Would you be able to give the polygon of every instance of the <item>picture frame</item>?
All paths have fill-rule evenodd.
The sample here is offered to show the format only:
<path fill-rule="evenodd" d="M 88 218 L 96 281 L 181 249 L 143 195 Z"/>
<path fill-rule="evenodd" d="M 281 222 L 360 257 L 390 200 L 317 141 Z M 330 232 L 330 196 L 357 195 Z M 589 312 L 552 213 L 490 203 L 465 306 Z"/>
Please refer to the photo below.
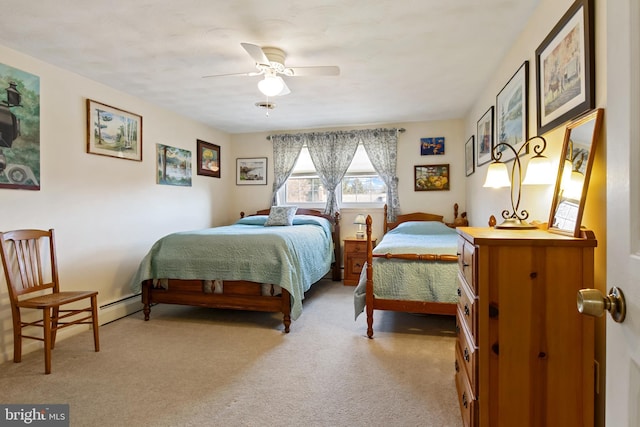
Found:
<path fill-rule="evenodd" d="M 180 186 L 192 186 L 192 151 L 157 143 L 156 146 L 156 167 L 157 184 L 163 185 Z"/>
<path fill-rule="evenodd" d="M 467 177 L 471 175 L 475 172 L 475 146 L 474 135 L 472 135 L 465 144 L 465 171 Z"/>
<path fill-rule="evenodd" d="M 422 156 L 429 155 L 441 155 L 445 154 L 445 137 L 429 137 L 425 138 L 420 138 L 420 152 Z"/>
<path fill-rule="evenodd" d="M 494 108 L 492 105 L 477 122 L 476 149 L 476 163 L 478 167 L 489 162 L 493 157 L 492 152 L 494 139 L 493 135 L 494 123 Z"/>
<path fill-rule="evenodd" d="M 435 165 L 420 165 L 414 166 L 414 191 L 444 191 L 450 189 L 450 171 L 449 164 L 437 164 Z"/>
<path fill-rule="evenodd" d="M 537 108 L 537 133 L 540 135 L 595 107 L 595 76 L 594 25 L 592 17 L 594 0 L 576 0 L 535 51 L 537 80 L 536 100 Z"/>
<path fill-rule="evenodd" d="M 529 70 L 529 61 L 525 61 L 513 75 L 496 97 L 496 115 L 495 113 L 496 128 L 495 145 L 506 143 L 513 147 L 517 153 L 522 146 L 528 139 L 528 92 Z M 513 159 L 514 155 L 512 151 L 503 146 L 497 148 L 502 154 L 501 161 L 505 162 Z M 529 151 L 528 146 L 523 149 L 522 153 L 525 154 Z"/>
<path fill-rule="evenodd" d="M 198 139 L 197 140 L 197 175 L 208 176 L 217 178 L 221 178 L 221 167 L 220 146 Z"/>
<path fill-rule="evenodd" d="M 236 158 L 236 185 L 267 185 L 267 157 L 259 157 L 257 158 Z"/>
<path fill-rule="evenodd" d="M 100 155 L 142 162 L 142 116 L 134 113 L 101 103 L 87 98 L 86 104 L 87 110 L 87 153 Z"/>

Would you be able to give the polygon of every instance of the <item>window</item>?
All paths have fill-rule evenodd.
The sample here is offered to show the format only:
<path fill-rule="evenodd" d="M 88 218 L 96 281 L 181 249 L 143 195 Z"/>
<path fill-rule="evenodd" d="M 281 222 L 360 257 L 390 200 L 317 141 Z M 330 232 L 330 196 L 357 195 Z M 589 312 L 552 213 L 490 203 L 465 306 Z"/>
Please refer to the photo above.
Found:
<path fill-rule="evenodd" d="M 363 145 L 359 144 L 353 159 L 343 179 L 342 184 L 337 190 L 337 196 L 341 206 L 346 207 L 353 205 L 361 206 L 365 204 L 379 205 L 386 202 L 386 193 L 387 189 L 385 184 L 375 171 L 367 155 Z M 325 205 L 327 198 L 327 193 L 316 172 L 306 145 L 302 150 L 292 173 L 281 191 L 281 199 L 286 204 L 306 205 L 319 207 Z"/>

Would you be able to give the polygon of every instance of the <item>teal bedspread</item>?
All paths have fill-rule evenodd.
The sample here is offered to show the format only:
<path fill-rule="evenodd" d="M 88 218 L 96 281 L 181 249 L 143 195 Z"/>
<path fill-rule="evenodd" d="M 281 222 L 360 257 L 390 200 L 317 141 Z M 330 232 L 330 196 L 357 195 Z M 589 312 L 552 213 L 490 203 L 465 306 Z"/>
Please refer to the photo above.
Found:
<path fill-rule="evenodd" d="M 142 280 L 153 279 L 244 280 L 279 285 L 291 293 L 292 301 L 291 317 L 295 320 L 301 313 L 304 293 L 330 270 L 333 259 L 333 244 L 331 236 L 331 224 L 324 218 L 297 214 L 292 226 L 263 226 L 268 216 L 253 216 L 242 219 L 232 225 L 170 234 L 157 241 L 144 258 L 130 284 L 133 293 L 140 293 Z"/>
<path fill-rule="evenodd" d="M 373 265 L 374 297 L 386 299 L 457 303 L 457 280 L 458 264 L 453 262 L 411 261 L 407 260 L 374 258 Z M 457 255 L 457 232 L 440 222 L 414 222 L 404 222 L 387 233 L 372 252 L 378 254 L 446 254 Z M 359 282 L 354 292 L 354 306 L 356 319 L 364 310 L 366 294 L 366 268 L 363 268 Z"/>

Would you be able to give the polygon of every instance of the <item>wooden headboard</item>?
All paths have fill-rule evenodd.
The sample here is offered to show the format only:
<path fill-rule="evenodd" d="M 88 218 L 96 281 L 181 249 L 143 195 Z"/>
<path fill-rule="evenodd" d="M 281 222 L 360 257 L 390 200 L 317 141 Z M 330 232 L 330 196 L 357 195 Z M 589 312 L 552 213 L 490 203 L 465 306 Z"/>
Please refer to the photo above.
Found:
<path fill-rule="evenodd" d="M 395 222 L 387 222 L 387 212 L 388 208 L 386 204 L 384 206 L 384 234 L 404 222 L 411 221 L 431 221 L 444 222 L 444 217 L 441 215 L 419 212 L 410 213 L 408 214 L 398 215 Z M 459 218 L 458 215 L 458 206 L 457 202 L 454 206 L 454 221 L 451 223 L 446 223 L 447 226 L 454 228 L 460 226 L 468 226 L 467 214 L 464 211 Z"/>

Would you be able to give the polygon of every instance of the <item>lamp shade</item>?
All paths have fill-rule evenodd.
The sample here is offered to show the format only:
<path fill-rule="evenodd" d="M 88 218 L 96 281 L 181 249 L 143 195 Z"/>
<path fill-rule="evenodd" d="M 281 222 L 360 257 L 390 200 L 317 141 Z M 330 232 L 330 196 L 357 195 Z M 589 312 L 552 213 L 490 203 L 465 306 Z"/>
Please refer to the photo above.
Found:
<path fill-rule="evenodd" d="M 504 187 L 508 187 L 511 185 L 507 168 L 506 164 L 501 162 L 495 162 L 490 164 L 487 171 L 485 182 L 483 187 L 500 188 Z"/>
<path fill-rule="evenodd" d="M 276 96 L 282 92 L 285 86 L 283 79 L 279 76 L 266 75 L 264 79 L 259 82 L 258 85 L 259 90 L 266 96 Z"/>
<path fill-rule="evenodd" d="M 364 225 L 366 224 L 366 220 L 364 215 L 363 214 L 359 214 L 355 217 L 354 222 L 354 224 Z"/>
<path fill-rule="evenodd" d="M 536 155 L 529 160 L 525 177 L 522 183 L 524 185 L 546 185 L 552 183 L 554 175 L 552 170 L 550 161 L 544 156 L 540 155 Z"/>

